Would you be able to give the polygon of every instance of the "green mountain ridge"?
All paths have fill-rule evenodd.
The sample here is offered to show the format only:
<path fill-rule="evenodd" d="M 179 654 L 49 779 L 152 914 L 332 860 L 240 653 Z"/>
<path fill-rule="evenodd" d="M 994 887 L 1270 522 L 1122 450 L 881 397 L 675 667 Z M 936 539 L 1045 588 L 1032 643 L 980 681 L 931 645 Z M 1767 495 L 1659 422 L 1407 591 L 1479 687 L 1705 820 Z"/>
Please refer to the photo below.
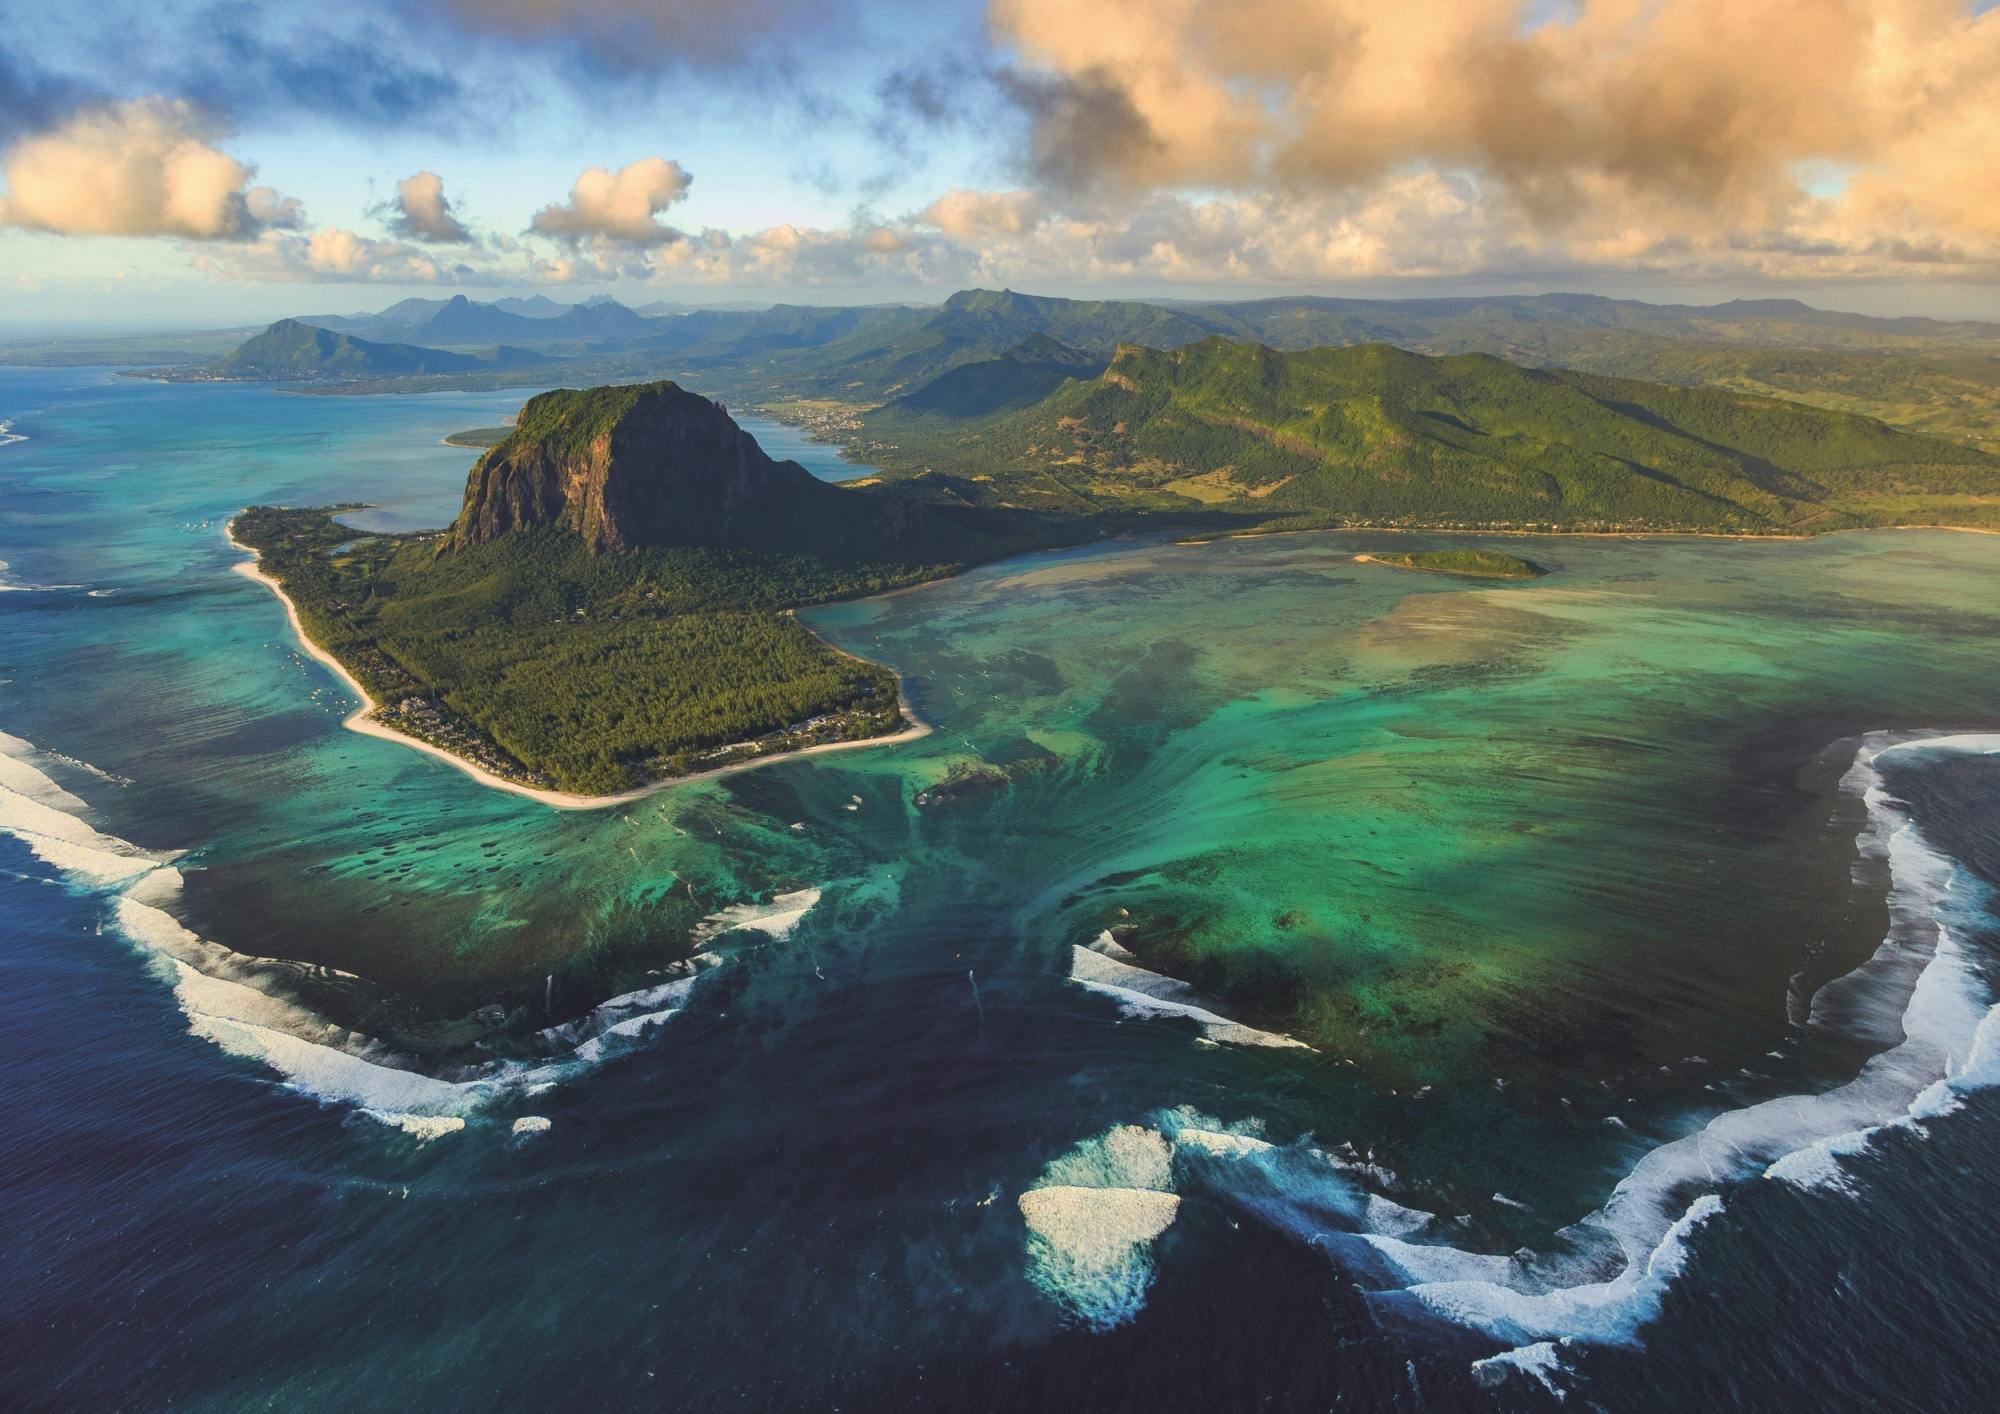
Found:
<path fill-rule="evenodd" d="M 862 419 L 872 456 L 894 467 L 986 472 L 994 496 L 1009 504 L 1087 502 L 1157 509 L 1199 506 L 1297 522 L 1710 530 L 1745 532 L 1815 531 L 1919 519 L 1940 510 L 1958 524 L 1984 523 L 1993 512 L 1980 498 L 2000 493 L 2000 458 L 1963 444 L 1898 431 L 1873 419 L 1734 392 L 1674 387 L 1568 371 L 1524 368 L 1485 353 L 1433 357 L 1379 344 L 1295 351 L 1212 338 L 1173 350 L 1121 346 L 1101 377 L 1067 382 L 1034 405 L 963 417 L 892 402 Z"/>

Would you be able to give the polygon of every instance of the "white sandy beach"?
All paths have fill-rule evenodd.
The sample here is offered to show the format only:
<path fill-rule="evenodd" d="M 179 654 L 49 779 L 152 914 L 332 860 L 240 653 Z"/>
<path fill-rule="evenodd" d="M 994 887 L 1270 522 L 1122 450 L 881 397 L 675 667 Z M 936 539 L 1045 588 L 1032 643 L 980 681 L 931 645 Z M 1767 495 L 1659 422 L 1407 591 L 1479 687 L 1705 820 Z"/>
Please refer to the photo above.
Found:
<path fill-rule="evenodd" d="M 377 703 L 334 656 L 313 642 L 305 632 L 294 604 L 278 582 L 259 568 L 257 551 L 234 538 L 232 521 L 223 528 L 228 544 L 252 557 L 231 566 L 233 571 L 264 586 L 282 602 L 291 631 L 303 650 L 334 673 L 362 705 L 344 719 L 341 725 L 360 734 L 390 741 L 442 760 L 489 787 L 533 799 L 550 807 L 565 810 L 592 810 L 630 803 L 662 790 L 799 757 L 911 741 L 928 735 L 933 729 L 914 715 L 898 681 L 899 708 L 912 725 L 899 733 L 860 740 L 826 743 L 758 757 L 701 772 L 656 781 L 615 795 L 593 796 L 534 788 L 497 775 L 449 751 L 396 730 L 376 720 Z"/>

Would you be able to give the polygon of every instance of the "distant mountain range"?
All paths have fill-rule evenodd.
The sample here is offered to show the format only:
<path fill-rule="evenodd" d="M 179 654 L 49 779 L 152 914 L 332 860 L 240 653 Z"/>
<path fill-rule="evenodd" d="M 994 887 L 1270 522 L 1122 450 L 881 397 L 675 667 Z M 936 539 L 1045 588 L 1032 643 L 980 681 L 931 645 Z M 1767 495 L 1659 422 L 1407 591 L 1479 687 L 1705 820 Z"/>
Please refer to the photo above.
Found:
<path fill-rule="evenodd" d="M 1071 359 L 1102 364 L 1123 344 L 1169 350 L 1217 337 L 1289 351 L 1382 342 L 1430 356 L 1486 352 L 1525 366 L 1558 368 L 1686 386 L 1720 387 L 1882 418 L 1896 425 L 2000 448 L 2000 324 L 1831 313 L 1791 300 L 1736 301 L 1712 306 L 1665 305 L 1576 294 L 1384 300 L 1291 296 L 1245 302 L 1185 303 L 1065 299 L 994 290 L 966 290 L 935 306 L 628 307 L 608 298 L 567 306 L 541 295 L 483 303 L 469 299 L 407 300 L 373 314 L 300 319 L 365 341 L 461 352 L 506 344 L 515 354 L 470 370 L 428 360 L 417 373 L 364 363 L 358 377 L 393 386 L 393 379 L 478 378 L 481 386 L 542 382 L 544 364 L 564 359 L 564 378 L 589 383 L 670 377 L 739 402 L 811 398 L 865 408 L 917 394 L 1013 404 L 1062 374 L 1024 351 L 1030 339 L 1048 339 Z M 1002 383 L 980 391 L 932 386 L 961 365 L 994 364 Z"/>

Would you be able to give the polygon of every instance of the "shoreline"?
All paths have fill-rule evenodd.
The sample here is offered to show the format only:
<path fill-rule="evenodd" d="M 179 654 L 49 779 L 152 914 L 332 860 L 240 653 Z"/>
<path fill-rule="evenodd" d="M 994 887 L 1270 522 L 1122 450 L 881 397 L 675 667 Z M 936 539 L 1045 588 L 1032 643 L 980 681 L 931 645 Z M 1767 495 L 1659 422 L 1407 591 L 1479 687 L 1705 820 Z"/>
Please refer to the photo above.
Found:
<path fill-rule="evenodd" d="M 893 734 L 850 741 L 828 742 L 731 763 L 695 773 L 656 780 L 613 795 L 591 796 L 533 787 L 497 775 L 441 747 L 388 727 L 375 718 L 378 703 L 336 657 L 313 641 L 305 631 L 295 605 L 277 580 L 261 570 L 259 552 L 233 537 L 233 516 L 222 529 L 227 544 L 251 557 L 230 565 L 232 571 L 267 588 L 283 605 L 290 630 L 306 654 L 329 669 L 362 705 L 342 719 L 341 726 L 358 734 L 396 743 L 443 761 L 487 787 L 532 799 L 557 810 L 586 811 L 632 803 L 663 790 L 805 756 L 867 747 L 891 745 L 923 738 L 935 730 L 912 711 L 900 675 L 896 673 L 898 709 L 911 725 Z M 824 645 L 836 653 L 846 653 L 832 644 Z"/>
<path fill-rule="evenodd" d="M 1852 526 L 1810 533 L 1785 533 L 1664 531 L 1487 530 L 1458 527 L 1393 527 L 1357 526 L 1304 527 L 1292 529 L 1231 531 L 1201 538 L 1173 540 L 1169 543 L 1189 549 L 1222 542 L 1309 534 L 1471 536 L 1546 539 L 1571 538 L 1598 538 L 1631 540 L 1711 539 L 1750 542 L 1800 543 L 1840 535 L 1930 531 L 2000 537 L 2000 529 L 1942 525 Z"/>

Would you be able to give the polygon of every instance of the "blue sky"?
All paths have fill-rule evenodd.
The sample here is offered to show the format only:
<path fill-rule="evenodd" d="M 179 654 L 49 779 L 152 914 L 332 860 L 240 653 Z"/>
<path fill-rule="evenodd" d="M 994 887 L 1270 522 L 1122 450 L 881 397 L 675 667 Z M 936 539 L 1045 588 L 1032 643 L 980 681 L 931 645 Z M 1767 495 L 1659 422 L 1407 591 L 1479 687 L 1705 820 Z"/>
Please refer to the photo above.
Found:
<path fill-rule="evenodd" d="M 304 310 L 372 308 L 409 294 L 527 292 L 696 301 L 933 299 L 969 283 L 1076 293 L 1254 297 L 1289 290 L 1395 294 L 1576 288 L 1689 301 L 1786 293 L 1835 307 L 2000 317 L 2000 12 L 1955 0 L 1437 0 L 1391 8 L 1370 0 L 965 0 L 942 4 L 798 0 L 437 0 L 430 4 L 95 0 L 83 7 L 0 1 L 0 324 L 233 322 Z"/>

